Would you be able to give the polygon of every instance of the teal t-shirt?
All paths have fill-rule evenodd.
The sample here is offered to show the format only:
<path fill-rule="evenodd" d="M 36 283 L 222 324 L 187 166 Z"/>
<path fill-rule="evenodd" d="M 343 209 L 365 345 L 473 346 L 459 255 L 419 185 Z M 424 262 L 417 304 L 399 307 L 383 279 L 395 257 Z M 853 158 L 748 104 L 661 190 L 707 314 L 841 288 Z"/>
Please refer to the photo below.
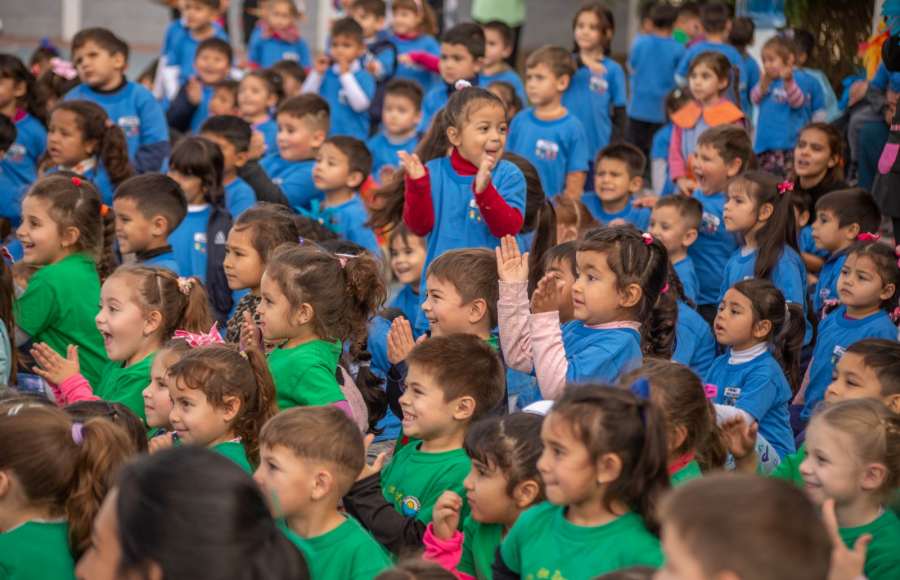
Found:
<path fill-rule="evenodd" d="M 66 357 L 68 344 L 78 345 L 81 373 L 91 385 L 97 384 L 104 366 L 109 362 L 104 348 L 102 335 L 97 329 L 95 321 L 100 297 L 100 281 L 93 258 L 85 254 L 72 254 L 57 263 L 40 268 L 32 277 L 25 292 L 17 301 L 16 323 L 22 330 L 30 335 L 34 343 L 45 342 L 61 356 Z"/>
<path fill-rule="evenodd" d="M 156 353 L 153 353 L 140 361 L 126 367 L 119 361 L 113 361 L 106 365 L 99 382 L 94 390 L 94 394 L 104 400 L 121 403 L 137 414 L 146 423 L 145 408 L 142 393 L 150 381 L 150 369 Z"/>
<path fill-rule="evenodd" d="M 485 524 L 477 522 L 470 517 L 465 520 L 463 527 L 464 537 L 460 562 L 457 567 L 458 571 L 481 580 L 492 580 L 492 571 L 491 567 L 496 557 L 496 551 L 502 542 L 504 524 Z"/>
<path fill-rule="evenodd" d="M 298 406 L 322 406 L 346 400 L 336 380 L 336 372 L 341 350 L 341 341 L 330 342 L 314 340 L 289 349 L 277 347 L 268 355 L 268 365 L 276 385 L 278 406 L 282 410 Z"/>
<path fill-rule="evenodd" d="M 702 474 L 699 465 L 696 460 L 692 460 L 686 465 L 675 473 L 670 476 L 670 482 L 673 488 L 677 487 L 694 479 L 701 478 Z"/>
<path fill-rule="evenodd" d="M 216 445 L 209 449 L 220 454 L 232 460 L 248 473 L 252 474 L 253 471 L 246 456 L 246 451 L 244 447 L 241 443 L 231 441 L 227 441 Z"/>
<path fill-rule="evenodd" d="M 31 521 L 0 535 L 0 580 L 74 580 L 74 561 L 69 549 L 66 522 L 43 522 Z"/>
<path fill-rule="evenodd" d="M 521 515 L 501 545 L 501 556 L 506 566 L 522 578 L 564 578 L 568 580 L 587 580 L 608 572 L 636 565 L 659 567 L 663 562 L 659 539 L 647 530 L 639 514 L 630 512 L 605 525 L 593 527 L 576 526 L 565 518 L 566 507 L 544 502 Z"/>
<path fill-rule="evenodd" d="M 854 528 L 840 528 L 838 533 L 851 550 L 856 540 L 863 534 L 871 534 L 872 539 L 867 549 L 864 575 L 869 580 L 900 580 L 900 520 L 894 512 L 888 510 L 871 523 L 867 525 Z"/>
<path fill-rule="evenodd" d="M 383 571 L 391 567 L 391 561 L 381 546 L 352 518 L 347 518 L 343 523 L 333 530 L 320 536 L 309 538 L 302 538 L 293 533 L 282 519 L 278 525 L 303 553 L 310 571 L 310 578 L 334 580 L 371 580 Z"/>

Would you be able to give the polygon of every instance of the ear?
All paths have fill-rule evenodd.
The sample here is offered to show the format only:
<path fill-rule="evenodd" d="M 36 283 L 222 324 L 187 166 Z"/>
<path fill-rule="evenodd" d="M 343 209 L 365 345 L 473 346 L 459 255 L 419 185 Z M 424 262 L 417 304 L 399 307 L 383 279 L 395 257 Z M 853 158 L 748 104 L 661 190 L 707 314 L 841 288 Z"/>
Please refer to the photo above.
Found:
<path fill-rule="evenodd" d="M 556 87 L 557 91 L 561 93 L 568 89 L 572 78 L 568 75 L 560 75 L 556 80 Z"/>
<path fill-rule="evenodd" d="M 619 294 L 619 307 L 624 308 L 631 308 L 637 305 L 641 300 L 643 293 L 642 288 L 637 284 L 630 284 L 624 291 Z"/>
<path fill-rule="evenodd" d="M 758 215 L 757 219 L 761 221 L 767 220 L 771 217 L 774 210 L 774 206 L 770 203 L 765 203 L 759 208 Z"/>
<path fill-rule="evenodd" d="M 879 298 L 883 301 L 888 299 L 894 295 L 896 288 L 894 284 L 888 284 L 883 287 Z"/>
<path fill-rule="evenodd" d="M 854 223 L 846 227 L 846 240 L 852 243 L 857 241 L 857 237 L 861 232 L 860 224 Z"/>
<path fill-rule="evenodd" d="M 471 418 L 476 408 L 476 401 L 470 396 L 464 396 L 456 399 L 456 408 L 453 414 L 454 420 L 461 421 L 467 420 Z"/>
<path fill-rule="evenodd" d="M 312 483 L 312 487 L 310 495 L 312 500 L 317 501 L 322 499 L 330 493 L 334 486 L 334 479 L 331 473 L 320 468 L 315 474 Z"/>
<path fill-rule="evenodd" d="M 720 92 L 725 90 L 728 85 L 729 85 L 730 81 L 730 79 L 725 78 L 727 79 L 720 79 L 720 80 L 717 87 Z"/>
<path fill-rule="evenodd" d="M 883 484 L 887 475 L 887 469 L 885 465 L 880 463 L 868 464 L 862 474 L 860 484 L 863 489 L 869 491 L 875 490 Z"/>
<path fill-rule="evenodd" d="M 470 324 L 476 324 L 484 319 L 488 312 L 487 304 L 485 300 L 480 298 L 474 300 L 469 306 L 469 315 L 468 320 Z"/>
<path fill-rule="evenodd" d="M 27 84 L 23 81 L 14 84 L 13 89 L 13 96 L 18 99 L 24 97 L 27 92 Z"/>
<path fill-rule="evenodd" d="M 896 395 L 891 395 L 884 399 L 883 400 L 886 406 L 888 406 L 892 412 L 896 414 L 900 414 L 900 394 L 894 394 Z"/>
<path fill-rule="evenodd" d="M 761 339 L 766 337 L 772 329 L 772 324 L 770 320 L 764 320 L 757 322 L 753 329 L 752 334 L 755 338 Z"/>
<path fill-rule="evenodd" d="M 630 179 L 629 186 L 629 192 L 633 194 L 637 193 L 642 189 L 643 185 L 643 176 L 635 176 Z"/>
<path fill-rule="evenodd" d="M 679 449 L 684 443 L 688 434 L 687 428 L 683 425 L 676 425 L 670 430 L 669 437 L 667 437 L 668 441 L 669 451 L 673 451 Z"/>
<path fill-rule="evenodd" d="M 805 227 L 809 222 L 811 216 L 809 211 L 804 211 L 800 213 L 798 221 L 798 228 Z"/>
<path fill-rule="evenodd" d="M 145 568 L 146 576 L 148 580 L 164 580 L 164 573 L 162 567 L 156 562 L 147 558 L 143 559 L 143 564 Z"/>
<path fill-rule="evenodd" d="M 223 403 L 224 411 L 223 418 L 225 422 L 232 422 L 241 410 L 241 404 L 239 399 L 234 396 L 223 397 Z"/>
<path fill-rule="evenodd" d="M 9 472 L 5 471 L 0 471 L 0 501 L 11 492 L 12 488 L 12 481 Z"/>
<path fill-rule="evenodd" d="M 354 171 L 349 174 L 346 184 L 349 188 L 355 189 L 359 188 L 365 180 L 363 173 L 358 171 Z"/>
<path fill-rule="evenodd" d="M 159 330 L 162 322 L 162 317 L 160 312 L 156 310 L 150 312 L 145 320 L 143 331 L 144 335 L 148 336 Z"/>
<path fill-rule="evenodd" d="M 67 248 L 77 243 L 80 237 L 80 230 L 75 227 L 70 227 L 65 229 L 61 235 L 63 248 Z"/>
<path fill-rule="evenodd" d="M 271 109 L 273 107 L 278 103 L 278 98 L 276 94 L 270 94 L 270 95 L 267 101 L 267 108 Z"/>
<path fill-rule="evenodd" d="M 327 137 L 327 131 L 321 130 L 322 129 L 311 132 L 310 143 L 312 149 L 319 149 L 324 143 Z"/>
<path fill-rule="evenodd" d="M 523 509 L 533 504 L 540 493 L 540 486 L 537 481 L 530 479 L 518 484 L 513 490 L 512 495 L 513 501 L 517 508 Z"/>
<path fill-rule="evenodd" d="M 94 155 L 97 151 L 99 147 L 99 142 L 97 139 L 93 139 L 85 142 L 85 148 L 86 152 L 90 155 Z"/>
<path fill-rule="evenodd" d="M 235 168 L 240 168 L 244 167 L 249 160 L 249 151 L 244 151 L 246 152 L 237 153 L 234 158 L 234 164 Z"/>
<path fill-rule="evenodd" d="M 479 57 L 474 60 L 473 65 L 475 72 L 479 72 L 482 70 L 484 62 L 484 58 L 483 57 Z"/>
<path fill-rule="evenodd" d="M 735 177 L 741 171 L 743 163 L 740 158 L 734 158 L 730 163 L 726 164 L 726 171 L 729 178 Z"/>
<path fill-rule="evenodd" d="M 697 229 L 689 229 L 684 235 L 682 241 L 683 246 L 687 247 L 693 244 L 697 239 L 699 234 Z"/>
<path fill-rule="evenodd" d="M 312 319 L 314 315 L 314 308 L 308 303 L 303 303 L 294 315 L 294 326 L 300 326 L 309 323 Z"/>
<path fill-rule="evenodd" d="M 604 484 L 610 483 L 618 479 L 621 474 L 623 466 L 621 458 L 616 453 L 607 453 L 598 458 L 596 465 L 596 475 L 597 483 Z"/>
<path fill-rule="evenodd" d="M 166 218 L 161 215 L 156 215 L 150 221 L 150 232 L 153 237 L 166 237 L 168 230 L 168 223 Z"/>
<path fill-rule="evenodd" d="M 839 163 L 840 163 L 841 158 L 840 154 L 833 154 L 829 159 L 827 165 L 828 169 L 833 168 Z"/>
<path fill-rule="evenodd" d="M 421 121 L 423 113 L 422 113 L 421 109 L 416 113 L 415 118 L 415 123 L 417 127 Z"/>
<path fill-rule="evenodd" d="M 460 147 L 461 143 L 459 132 L 455 126 L 447 127 L 446 134 L 449 142 L 455 147 Z"/>
<path fill-rule="evenodd" d="M 114 67 L 118 70 L 124 71 L 127 63 L 124 53 L 118 52 L 114 54 L 112 59 L 114 64 Z"/>

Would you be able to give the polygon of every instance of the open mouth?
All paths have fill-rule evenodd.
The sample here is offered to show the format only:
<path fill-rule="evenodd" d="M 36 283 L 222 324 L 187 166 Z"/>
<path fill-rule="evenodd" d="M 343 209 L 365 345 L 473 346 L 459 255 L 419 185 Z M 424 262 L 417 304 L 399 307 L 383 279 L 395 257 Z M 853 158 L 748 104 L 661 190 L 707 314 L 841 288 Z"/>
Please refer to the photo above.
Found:
<path fill-rule="evenodd" d="M 404 411 L 403 414 L 402 423 L 403 425 L 407 425 L 413 422 L 416 418 L 416 416 L 411 414 Z"/>
<path fill-rule="evenodd" d="M 28 252 L 34 249 L 34 244 L 30 243 L 22 242 L 23 252 Z"/>
<path fill-rule="evenodd" d="M 725 330 L 723 326 L 719 324 L 715 324 L 714 326 L 714 330 L 716 334 L 720 334 L 724 332 Z"/>
<path fill-rule="evenodd" d="M 107 347 L 111 344 L 113 340 L 113 336 L 111 334 L 101 331 L 101 336 L 102 336 L 104 340 L 104 346 Z"/>

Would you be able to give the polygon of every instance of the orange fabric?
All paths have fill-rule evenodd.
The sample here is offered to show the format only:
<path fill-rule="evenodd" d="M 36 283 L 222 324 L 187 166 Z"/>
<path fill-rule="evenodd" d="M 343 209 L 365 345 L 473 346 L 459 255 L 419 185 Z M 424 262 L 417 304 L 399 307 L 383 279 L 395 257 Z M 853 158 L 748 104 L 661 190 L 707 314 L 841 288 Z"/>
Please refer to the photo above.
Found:
<path fill-rule="evenodd" d="M 711 127 L 721 125 L 734 123 L 745 118 L 744 114 L 735 104 L 725 100 L 723 100 L 715 105 L 704 109 L 696 102 L 691 103 L 683 107 L 672 116 L 672 120 L 674 124 L 684 129 L 690 129 L 696 126 L 701 116 L 702 115 L 707 124 Z"/>

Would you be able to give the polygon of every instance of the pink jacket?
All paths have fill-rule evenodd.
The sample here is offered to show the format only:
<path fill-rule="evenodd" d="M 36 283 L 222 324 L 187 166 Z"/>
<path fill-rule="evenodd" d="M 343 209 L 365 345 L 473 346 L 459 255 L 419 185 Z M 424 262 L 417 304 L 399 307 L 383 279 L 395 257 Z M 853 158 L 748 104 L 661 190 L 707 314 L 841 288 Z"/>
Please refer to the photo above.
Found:
<path fill-rule="evenodd" d="M 448 541 L 443 541 L 437 538 L 433 532 L 433 523 L 429 523 L 424 536 L 425 552 L 423 556 L 424 560 L 438 564 L 462 580 L 477 580 L 469 575 L 458 571 L 457 568 L 462 555 L 462 548 L 464 540 L 464 534 L 456 530 L 453 537 Z"/>

